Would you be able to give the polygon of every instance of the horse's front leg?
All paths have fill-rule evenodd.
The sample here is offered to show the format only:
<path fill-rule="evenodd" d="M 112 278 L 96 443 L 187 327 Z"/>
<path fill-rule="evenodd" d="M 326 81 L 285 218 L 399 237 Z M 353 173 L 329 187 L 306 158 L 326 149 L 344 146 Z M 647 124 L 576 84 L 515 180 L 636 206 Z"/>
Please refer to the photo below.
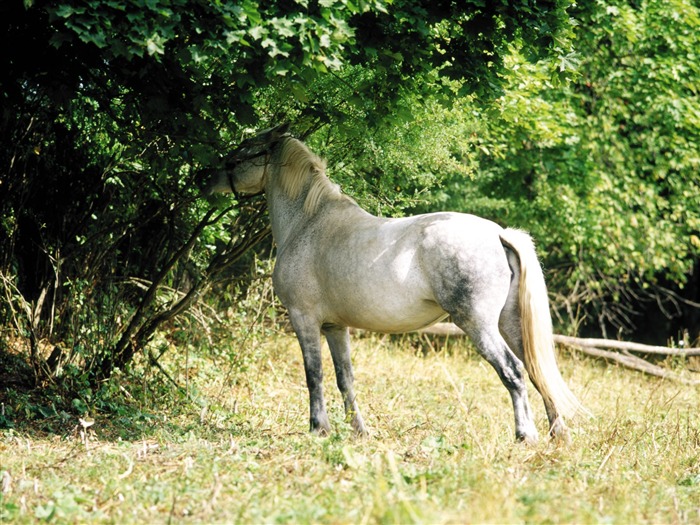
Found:
<path fill-rule="evenodd" d="M 320 327 L 316 321 L 299 312 L 295 312 L 290 309 L 290 319 L 302 350 L 307 386 L 309 391 L 310 405 L 310 431 L 323 436 L 330 434 L 330 426 L 326 410 L 323 392 L 323 376 L 321 354 L 321 346 Z"/>
<path fill-rule="evenodd" d="M 353 386 L 354 382 L 354 377 L 350 354 L 350 347 L 349 332 L 347 327 L 332 326 L 330 325 L 322 328 L 323 332 L 327 339 L 333 360 L 338 388 L 342 394 L 346 416 L 356 433 L 363 436 L 367 434 L 363 419 L 361 415 L 357 404 Z"/>

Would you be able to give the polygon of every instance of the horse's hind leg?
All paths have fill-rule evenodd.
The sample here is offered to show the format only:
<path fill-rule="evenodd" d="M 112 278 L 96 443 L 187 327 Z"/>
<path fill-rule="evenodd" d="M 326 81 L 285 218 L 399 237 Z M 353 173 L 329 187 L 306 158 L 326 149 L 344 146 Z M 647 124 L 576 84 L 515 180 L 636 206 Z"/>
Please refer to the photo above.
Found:
<path fill-rule="evenodd" d="M 522 336 L 522 329 L 518 301 L 519 263 L 516 256 L 511 250 L 506 248 L 509 263 L 514 274 L 511 280 L 511 285 L 506 302 L 499 319 L 499 329 L 509 347 L 521 361 L 524 361 L 524 354 Z M 549 432 L 552 437 L 559 437 L 566 439 L 568 431 L 553 402 L 548 397 L 542 396 L 550 428 Z M 533 380 L 532 382 L 538 392 L 542 395 L 542 388 Z"/>
<path fill-rule="evenodd" d="M 303 356 L 306 379 L 310 400 L 310 430 L 321 435 L 328 435 L 330 431 L 330 426 L 326 410 L 323 392 L 323 376 L 321 354 L 321 332 L 317 322 L 300 312 L 290 309 L 290 320 L 301 347 Z"/>
<path fill-rule="evenodd" d="M 366 431 L 364 423 L 357 404 L 353 385 L 354 381 L 354 377 L 350 354 L 350 342 L 348 328 L 331 325 L 321 328 L 328 342 L 334 365 L 337 384 L 338 388 L 342 394 L 346 416 L 355 431 L 359 435 L 366 435 Z"/>
<path fill-rule="evenodd" d="M 491 326 L 495 323 L 481 323 L 453 315 L 454 322 L 468 334 L 482 357 L 495 369 L 499 377 L 511 396 L 514 411 L 516 439 L 530 443 L 537 442 L 538 435 L 531 412 L 524 375 L 523 364 L 509 348 L 496 326 Z"/>

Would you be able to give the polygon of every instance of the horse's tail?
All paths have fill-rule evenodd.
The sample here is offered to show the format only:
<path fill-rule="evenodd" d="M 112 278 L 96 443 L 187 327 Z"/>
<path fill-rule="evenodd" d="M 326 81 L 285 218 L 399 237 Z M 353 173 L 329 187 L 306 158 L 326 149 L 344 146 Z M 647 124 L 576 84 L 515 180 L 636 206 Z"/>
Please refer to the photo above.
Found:
<path fill-rule="evenodd" d="M 587 412 L 568 387 L 562 377 L 556 362 L 552 323 L 546 286 L 542 269 L 531 238 L 527 233 L 510 228 L 504 230 L 500 235 L 502 242 L 516 253 L 520 262 L 519 267 L 518 299 L 520 313 L 524 360 L 525 367 L 531 379 L 544 399 L 546 405 L 554 407 L 558 415 L 573 416 L 579 412 Z"/>

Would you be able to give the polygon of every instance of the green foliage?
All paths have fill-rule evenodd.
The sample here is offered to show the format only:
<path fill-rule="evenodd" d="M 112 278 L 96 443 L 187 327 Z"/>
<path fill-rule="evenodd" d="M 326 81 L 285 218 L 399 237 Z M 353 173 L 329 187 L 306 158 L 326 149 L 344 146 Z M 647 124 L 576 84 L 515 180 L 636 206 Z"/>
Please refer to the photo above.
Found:
<path fill-rule="evenodd" d="M 213 287 L 217 300 L 229 301 L 234 289 L 217 284 L 250 271 L 244 252 L 266 236 L 264 207 L 259 200 L 231 210 L 227 199 L 200 200 L 198 185 L 210 167 L 245 134 L 268 125 L 291 120 L 295 132 L 329 160 L 331 176 L 366 208 L 385 216 L 447 208 L 476 213 L 532 231 L 541 247 L 558 307 L 570 320 L 584 314 L 627 327 L 630 308 L 640 295 L 674 298 L 698 266 L 700 207 L 698 192 L 698 10 L 691 2 L 597 2 L 579 6 L 567 1 L 540 3 L 330 0 L 214 2 L 195 0 L 70 1 L 9 3 L 0 7 L 6 30 L 0 34 L 4 52 L 0 60 L 0 136 L 7 147 L 0 150 L 0 312 L 4 330 L 27 341 L 36 381 L 68 370 L 77 388 L 127 364 L 153 337 Z"/>
<path fill-rule="evenodd" d="M 399 116 L 392 122 L 369 131 L 360 121 L 355 128 L 365 132 L 350 144 L 334 144 L 331 138 L 328 150 L 331 159 L 350 151 L 355 155 L 333 173 L 365 207 L 379 214 L 393 216 L 403 215 L 407 209 L 414 209 L 428 199 L 435 198 L 428 193 L 428 189 L 437 185 L 446 177 L 454 177 L 464 181 L 471 181 L 475 172 L 475 155 L 471 146 L 471 137 L 477 127 L 468 111 L 472 99 L 461 99 L 451 109 L 430 98 L 423 99 L 407 96 L 398 109 Z M 410 113 L 411 118 L 401 122 L 400 114 L 405 111 Z"/>
<path fill-rule="evenodd" d="M 574 10 L 580 28 L 575 59 L 576 78 L 567 85 L 554 84 L 545 66 L 529 63 L 517 49 L 507 60 L 505 94 L 492 106 L 475 110 L 480 127 L 472 145 L 479 153 L 477 178 L 469 185 L 459 176 L 448 175 L 432 204 L 482 214 L 506 225 L 514 225 L 530 230 L 539 242 L 546 266 L 551 270 L 550 284 L 557 294 L 557 305 L 570 320 L 585 314 L 607 326 L 629 329 L 635 325 L 632 316 L 649 297 L 666 304 L 666 312 L 679 308 L 676 292 L 668 293 L 667 285 L 682 294 L 683 285 L 696 270 L 700 247 L 697 234 L 700 227 L 700 177 L 698 152 L 700 121 L 700 73 L 696 52 L 700 45 L 700 21 L 698 7 L 689 2 L 650 2 L 632 6 L 624 2 L 596 2 Z"/>
<path fill-rule="evenodd" d="M 298 129 L 312 132 L 332 123 L 324 150 L 337 158 L 341 143 L 356 143 L 347 153 L 359 159 L 340 172 L 341 178 L 356 174 L 350 189 L 379 212 L 395 214 L 416 200 L 424 187 L 435 181 L 435 168 L 461 169 L 448 141 L 460 132 L 461 120 L 449 116 L 441 104 L 470 89 L 491 95 L 497 92 L 508 43 L 517 40 L 533 55 L 555 58 L 571 39 L 565 2 L 534 8 L 523 3 L 502 5 L 337 0 L 283 2 L 178 0 L 80 1 L 9 3 L 0 9 L 7 30 L 1 33 L 0 92 L 3 102 L 0 135 L 7 146 L 0 154 L 0 229 L 3 320 L 27 339 L 36 381 L 60 377 L 81 392 L 84 380 L 92 383 L 127 365 L 164 324 L 177 317 L 231 270 L 235 261 L 267 234 L 261 204 L 231 214 L 224 203 L 198 199 L 199 168 L 213 166 L 250 125 L 293 119 Z M 457 127 L 436 134 L 431 142 L 421 144 L 419 133 L 407 121 L 431 122 L 431 114 L 457 122 Z M 408 142 L 414 163 L 406 163 L 402 151 Z"/>
<path fill-rule="evenodd" d="M 592 205 L 606 215 L 600 217 L 603 235 L 614 242 L 598 242 L 591 248 L 603 251 L 610 267 L 624 267 L 621 256 L 625 257 L 628 270 L 647 278 L 660 269 L 667 269 L 670 278 L 680 281 L 689 270 L 689 258 L 698 249 L 690 241 L 690 233 L 698 231 L 700 203 L 697 192 L 692 190 L 698 183 L 700 105 L 697 98 L 700 72 L 694 53 L 699 43 L 700 13 L 697 7 L 687 2 L 648 2 L 642 10 L 613 4 L 590 15 L 590 25 L 597 28 L 588 35 L 590 48 L 600 50 L 585 61 L 582 68 L 582 83 L 574 88 L 584 129 L 585 149 L 591 161 L 589 177 L 597 182 L 591 194 Z"/>

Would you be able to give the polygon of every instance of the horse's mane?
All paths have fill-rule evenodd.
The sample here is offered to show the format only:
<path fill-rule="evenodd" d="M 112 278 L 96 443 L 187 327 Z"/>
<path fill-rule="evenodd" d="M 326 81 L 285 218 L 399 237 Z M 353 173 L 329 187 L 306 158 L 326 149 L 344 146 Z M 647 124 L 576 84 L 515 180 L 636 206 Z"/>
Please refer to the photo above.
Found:
<path fill-rule="evenodd" d="M 280 162 L 280 168 L 284 168 L 284 174 L 278 174 L 279 183 L 283 191 L 292 199 L 296 199 L 307 184 L 310 178 L 310 183 L 304 204 L 304 212 L 309 215 L 313 215 L 322 201 L 326 199 L 337 199 L 344 198 L 338 185 L 332 182 L 326 175 L 326 164 L 325 160 L 316 155 L 302 142 L 289 136 L 283 143 L 279 158 Z"/>

